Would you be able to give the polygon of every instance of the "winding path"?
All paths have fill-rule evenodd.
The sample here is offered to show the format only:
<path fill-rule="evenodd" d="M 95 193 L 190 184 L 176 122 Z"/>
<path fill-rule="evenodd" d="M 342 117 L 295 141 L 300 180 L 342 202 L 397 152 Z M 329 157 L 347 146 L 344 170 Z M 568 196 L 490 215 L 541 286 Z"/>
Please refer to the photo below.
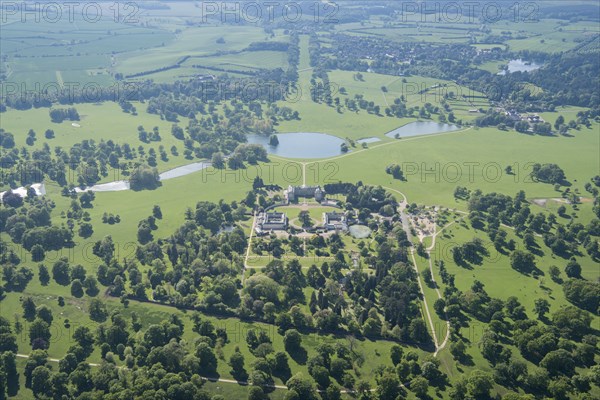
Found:
<path fill-rule="evenodd" d="M 438 341 L 433 322 L 427 301 L 424 291 L 423 286 L 414 254 L 414 251 L 411 247 L 410 251 L 414 269 L 417 276 L 417 280 L 419 287 L 423 300 L 425 310 L 430 327 L 431 332 L 434 342 L 436 349 L 434 356 L 436 356 L 439 349 Z"/>
<path fill-rule="evenodd" d="M 446 331 L 443 341 L 439 343 L 431 314 L 424 291 L 423 286 L 414 254 L 413 247 L 410 251 L 414 269 L 417 275 L 417 280 L 422 297 L 426 315 L 434 342 L 435 348 L 434 357 L 437 357 L 438 353 L 446 347 L 450 334 L 450 323 L 446 314 L 445 313 Z M 408 203 L 408 199 L 405 194 L 395 189 L 387 187 L 382 187 L 385 189 L 398 194 L 402 196 L 403 198 L 399 205 L 401 209 L 400 214 L 403 228 L 405 231 L 409 240 L 412 241 L 412 236 L 410 228 L 410 222 L 404 211 L 405 207 Z M 437 235 L 456 222 L 453 221 L 434 233 L 435 234 L 422 237 L 418 240 L 422 243 L 426 237 L 432 237 L 432 243 L 426 250 L 429 255 L 431 251 L 434 248 Z M 431 257 L 430 255 L 428 258 L 430 275 L 433 281 L 436 293 L 438 298 L 441 299 L 442 295 L 435 279 Z"/>

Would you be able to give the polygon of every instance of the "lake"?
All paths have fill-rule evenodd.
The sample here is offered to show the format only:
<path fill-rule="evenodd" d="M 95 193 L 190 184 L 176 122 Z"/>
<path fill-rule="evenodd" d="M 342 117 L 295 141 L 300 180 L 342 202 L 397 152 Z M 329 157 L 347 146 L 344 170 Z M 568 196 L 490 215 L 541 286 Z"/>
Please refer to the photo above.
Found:
<path fill-rule="evenodd" d="M 410 123 L 387 133 L 386 136 L 394 138 L 398 135 L 398 137 L 409 137 L 455 131 L 461 129 L 461 128 L 455 125 L 441 123 L 430 121 L 419 121 Z"/>
<path fill-rule="evenodd" d="M 290 133 L 276 134 L 280 143 L 276 146 L 270 146 L 268 136 L 257 135 L 253 134 L 247 135 L 248 143 L 257 144 L 264 146 L 268 153 L 285 158 L 299 158 L 303 159 L 316 158 L 325 158 L 337 156 L 343 154 L 340 147 L 345 141 L 335 136 L 321 133 L 300 132 Z"/>
<path fill-rule="evenodd" d="M 543 66 L 534 62 L 530 62 L 520 59 L 516 59 L 509 61 L 507 69 L 502 71 L 497 74 L 500 75 L 504 75 L 508 72 L 508 73 L 521 72 L 528 72 L 535 71 Z"/>

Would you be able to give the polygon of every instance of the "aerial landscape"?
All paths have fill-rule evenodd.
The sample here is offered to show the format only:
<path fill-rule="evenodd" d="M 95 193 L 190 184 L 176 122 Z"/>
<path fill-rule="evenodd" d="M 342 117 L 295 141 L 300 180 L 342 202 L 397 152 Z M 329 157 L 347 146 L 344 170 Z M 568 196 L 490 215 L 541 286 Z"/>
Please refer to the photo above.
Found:
<path fill-rule="evenodd" d="M 0 399 L 222 400 L 600 399 L 600 1 L 302 0 L 178 1 L 2 1 L 0 8 Z"/>

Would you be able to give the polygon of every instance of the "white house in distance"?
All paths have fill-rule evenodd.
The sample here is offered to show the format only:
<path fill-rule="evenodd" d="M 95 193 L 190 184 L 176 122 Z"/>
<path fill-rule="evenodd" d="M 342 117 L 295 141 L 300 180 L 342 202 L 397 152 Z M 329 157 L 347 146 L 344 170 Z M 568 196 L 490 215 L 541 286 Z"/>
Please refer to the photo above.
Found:
<path fill-rule="evenodd" d="M 318 186 L 293 186 L 289 185 L 287 190 L 284 191 L 285 198 L 288 203 L 293 202 L 300 198 L 313 198 L 317 201 L 320 202 L 325 199 L 325 190 Z"/>
<path fill-rule="evenodd" d="M 345 213 L 340 213 L 333 211 L 335 212 L 323 212 L 323 227 L 328 230 L 344 231 L 348 230 L 347 217 Z"/>
<path fill-rule="evenodd" d="M 283 231 L 287 230 L 288 226 L 288 219 L 286 213 L 272 212 L 262 212 L 257 218 L 255 230 L 258 235 L 271 231 Z"/>

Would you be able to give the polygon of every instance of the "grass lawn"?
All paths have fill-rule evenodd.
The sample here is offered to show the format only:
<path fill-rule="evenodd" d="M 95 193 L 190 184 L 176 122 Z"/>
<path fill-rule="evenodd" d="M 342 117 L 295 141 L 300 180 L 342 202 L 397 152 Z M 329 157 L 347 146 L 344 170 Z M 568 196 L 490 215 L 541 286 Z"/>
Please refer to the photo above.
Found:
<path fill-rule="evenodd" d="M 533 163 L 556 163 L 565 171 L 567 178 L 572 184 L 571 190 L 579 189 L 580 193 L 585 193 L 583 185 L 598 173 L 597 149 L 600 145 L 600 137 L 596 134 L 599 126 L 595 123 L 590 130 L 585 128 L 569 137 L 546 137 L 520 134 L 513 131 L 505 132 L 492 128 L 463 130 L 442 135 L 435 135 L 401 139 L 391 144 L 371 145 L 370 149 L 355 152 L 329 160 L 335 167 L 335 174 L 326 178 L 330 182 L 344 181 L 355 182 L 359 180 L 392 188 L 407 194 L 409 201 L 430 205 L 440 205 L 450 208 L 465 209 L 465 205 L 454 200 L 453 193 L 456 186 L 465 186 L 471 189 L 480 189 L 485 192 L 499 192 L 512 194 L 524 189 L 529 198 L 558 196 L 552 185 L 532 182 L 529 176 Z M 395 180 L 389 175 L 381 174 L 387 166 L 394 163 L 399 164 L 404 170 L 406 181 Z M 504 174 L 504 167 L 512 164 L 515 175 Z M 312 175 L 307 175 L 307 184 L 313 184 Z M 577 160 L 573 158 L 572 154 L 578 154 Z"/>
<path fill-rule="evenodd" d="M 328 212 L 336 212 L 340 213 L 344 211 L 337 208 L 331 207 L 326 207 L 310 206 L 305 210 L 309 212 L 312 222 L 312 226 L 318 226 L 323 224 L 323 213 Z M 296 206 L 277 207 L 274 211 L 278 212 L 282 212 L 286 213 L 290 221 L 292 221 L 296 225 L 301 226 L 301 223 L 298 219 L 298 215 L 303 209 L 301 204 Z"/>

